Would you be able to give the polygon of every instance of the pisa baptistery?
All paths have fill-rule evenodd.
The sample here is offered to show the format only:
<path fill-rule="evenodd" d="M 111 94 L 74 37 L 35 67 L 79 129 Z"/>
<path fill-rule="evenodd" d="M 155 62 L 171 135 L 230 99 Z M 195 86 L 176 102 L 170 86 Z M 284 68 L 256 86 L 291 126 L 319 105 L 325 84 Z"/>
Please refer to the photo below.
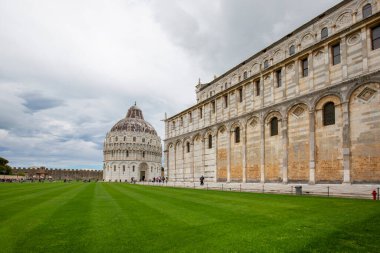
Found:
<path fill-rule="evenodd" d="M 151 180 L 155 177 L 161 176 L 161 163 L 162 153 L 161 140 L 157 133 L 151 124 L 145 121 L 141 110 L 135 105 L 128 109 L 126 117 L 117 122 L 107 134 L 104 143 L 104 152 L 103 177 L 106 182 L 129 182 L 133 179 L 139 181 L 146 181 Z"/>

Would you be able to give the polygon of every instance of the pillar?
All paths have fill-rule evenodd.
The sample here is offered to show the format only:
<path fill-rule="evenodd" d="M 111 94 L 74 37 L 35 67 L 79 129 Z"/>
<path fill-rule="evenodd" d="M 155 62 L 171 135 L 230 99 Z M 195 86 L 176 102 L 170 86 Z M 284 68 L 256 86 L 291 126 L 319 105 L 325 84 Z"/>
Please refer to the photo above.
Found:
<path fill-rule="evenodd" d="M 246 183 L 246 141 L 247 143 L 246 136 L 247 136 L 246 131 L 247 127 L 245 127 L 242 132 L 243 138 L 242 137 L 243 142 L 242 145 L 243 143 L 243 148 L 242 161 L 243 159 L 242 163 L 243 169 L 242 167 L 243 177 L 242 179 L 243 183 Z"/>
<path fill-rule="evenodd" d="M 260 152 L 261 150 L 261 156 L 260 154 L 261 160 L 260 174 L 261 176 L 261 183 L 264 183 L 265 181 L 264 168 L 265 170 L 265 122 L 263 118 L 263 114 L 261 114 L 261 123 L 260 125 L 261 139 L 260 143 L 261 147 Z"/>
<path fill-rule="evenodd" d="M 231 131 L 229 130 L 227 130 L 227 159 L 227 182 L 230 182 L 230 156 L 231 142 L 230 137 L 231 139 Z M 228 127 L 229 129 L 229 126 Z"/>
<path fill-rule="evenodd" d="M 343 145 L 343 183 L 350 183 L 350 136 L 349 109 L 349 105 L 348 101 L 346 101 L 342 103 L 343 117 L 343 129 L 342 133 Z"/>
<path fill-rule="evenodd" d="M 314 107 L 309 113 L 309 170 L 310 168 L 309 175 L 309 184 L 315 184 L 315 112 Z"/>
<path fill-rule="evenodd" d="M 286 184 L 288 181 L 288 139 L 288 129 L 287 114 L 282 120 L 282 136 L 283 152 L 282 171 L 283 184 L 284 183 Z"/>

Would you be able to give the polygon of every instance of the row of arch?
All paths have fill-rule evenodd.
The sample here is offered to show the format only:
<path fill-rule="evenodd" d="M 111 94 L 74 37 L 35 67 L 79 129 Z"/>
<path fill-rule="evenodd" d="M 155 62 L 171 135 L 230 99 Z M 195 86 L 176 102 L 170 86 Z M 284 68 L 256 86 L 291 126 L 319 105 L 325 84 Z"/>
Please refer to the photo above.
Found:
<path fill-rule="evenodd" d="M 156 177 L 161 176 L 161 167 L 160 163 L 150 163 L 133 161 L 131 162 L 122 161 L 120 162 L 108 162 L 104 163 L 103 175 L 104 181 L 115 181 L 119 182 L 121 180 L 123 183 L 125 180 L 130 181 L 132 177 L 136 180 L 150 180 Z"/>
<path fill-rule="evenodd" d="M 226 84 L 234 84 L 238 82 L 241 76 L 244 79 L 259 72 L 262 65 L 264 69 L 271 65 L 269 59 L 273 59 L 272 65 L 286 58 L 285 53 L 289 56 L 298 51 L 296 50 L 302 50 L 310 46 L 318 39 L 324 39 L 332 33 L 332 29 L 338 30 L 348 26 L 353 23 L 353 15 L 363 19 L 378 11 L 378 1 L 362 0 L 357 2 L 351 6 L 344 9 L 332 16 L 325 17 L 316 24 L 307 29 L 301 33 L 291 37 L 285 42 L 263 54 L 259 57 L 253 60 L 248 64 L 244 64 L 245 66 L 238 69 L 226 77 L 219 81 L 214 90 L 223 90 Z"/>
<path fill-rule="evenodd" d="M 380 83 L 367 83 L 346 93 L 346 96 L 338 93 L 328 93 L 314 100 L 314 104 L 309 101 L 299 101 L 282 110 L 273 110 L 222 125 L 218 125 L 199 133 L 168 143 L 167 165 L 169 176 L 172 180 L 181 181 L 192 181 L 203 175 L 211 181 L 264 182 L 289 182 L 293 181 L 302 182 L 380 182 L 380 153 L 378 149 L 380 142 Z"/>

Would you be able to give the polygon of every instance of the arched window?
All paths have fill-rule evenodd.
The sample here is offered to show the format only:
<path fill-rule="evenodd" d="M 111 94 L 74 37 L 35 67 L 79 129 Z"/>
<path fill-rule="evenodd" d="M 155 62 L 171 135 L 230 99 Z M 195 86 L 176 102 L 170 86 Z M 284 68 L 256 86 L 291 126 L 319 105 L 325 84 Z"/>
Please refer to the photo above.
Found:
<path fill-rule="evenodd" d="M 115 137 L 115 141 L 117 142 L 118 141 L 118 137 Z"/>
<path fill-rule="evenodd" d="M 244 79 L 247 79 L 248 76 L 247 71 L 244 71 L 243 76 Z"/>
<path fill-rule="evenodd" d="M 236 127 L 234 132 L 235 134 L 235 143 L 239 143 L 240 141 L 240 128 L 238 127 Z"/>
<path fill-rule="evenodd" d="M 371 4 L 365 4 L 367 5 L 363 6 L 362 11 L 363 15 L 363 19 L 368 17 L 372 15 L 372 8 Z"/>
<path fill-rule="evenodd" d="M 295 54 L 295 46 L 293 45 L 291 45 L 289 49 L 289 55 L 291 55 Z"/>
<path fill-rule="evenodd" d="M 211 149 L 212 147 L 212 136 L 210 133 L 208 136 L 208 148 Z"/>
<path fill-rule="evenodd" d="M 126 137 L 124 135 L 124 141 L 126 141 Z"/>
<path fill-rule="evenodd" d="M 335 123 L 335 106 L 333 102 L 327 102 L 323 107 L 323 125 L 325 126 L 330 125 L 334 125 Z"/>
<path fill-rule="evenodd" d="M 268 68 L 269 66 L 269 62 L 270 61 L 266 60 L 264 62 L 264 69 Z"/>
<path fill-rule="evenodd" d="M 114 165 L 114 173 L 116 170 L 116 165 Z"/>
<path fill-rule="evenodd" d="M 321 30 L 321 39 L 324 39 L 328 37 L 328 29 L 329 28 L 325 27 Z"/>
<path fill-rule="evenodd" d="M 133 137 L 133 142 L 137 141 L 136 140 L 136 137 Z"/>
<path fill-rule="evenodd" d="M 145 158 L 145 152 L 143 152 L 142 155 L 143 158 Z"/>
<path fill-rule="evenodd" d="M 188 142 L 186 143 L 187 149 L 187 153 L 191 152 L 190 151 L 190 143 Z"/>
<path fill-rule="evenodd" d="M 131 167 L 133 168 L 133 172 L 135 172 L 135 166 Z"/>
<path fill-rule="evenodd" d="M 126 157 L 130 156 L 129 155 L 129 151 L 127 149 L 126 153 Z"/>
<path fill-rule="evenodd" d="M 125 165 L 123 165 L 123 172 L 125 172 Z"/>
<path fill-rule="evenodd" d="M 270 135 L 273 136 L 278 135 L 278 119 L 277 117 L 273 117 L 270 122 Z"/>
<path fill-rule="evenodd" d="M 377 26 L 371 29 L 372 45 L 372 50 L 374 50 L 380 48 L 380 25 Z"/>

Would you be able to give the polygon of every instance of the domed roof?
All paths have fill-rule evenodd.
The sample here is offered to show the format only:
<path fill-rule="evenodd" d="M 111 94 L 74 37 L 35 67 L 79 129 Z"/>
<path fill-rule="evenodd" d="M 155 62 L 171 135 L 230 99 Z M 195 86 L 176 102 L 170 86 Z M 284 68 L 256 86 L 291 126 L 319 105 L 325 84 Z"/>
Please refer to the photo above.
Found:
<path fill-rule="evenodd" d="M 130 107 L 125 118 L 121 120 L 112 127 L 111 132 L 121 131 L 140 132 L 151 133 L 149 134 L 157 135 L 156 131 L 155 130 L 151 124 L 144 120 L 143 114 L 140 108 L 138 108 L 135 103 L 135 105 L 131 107 Z"/>

